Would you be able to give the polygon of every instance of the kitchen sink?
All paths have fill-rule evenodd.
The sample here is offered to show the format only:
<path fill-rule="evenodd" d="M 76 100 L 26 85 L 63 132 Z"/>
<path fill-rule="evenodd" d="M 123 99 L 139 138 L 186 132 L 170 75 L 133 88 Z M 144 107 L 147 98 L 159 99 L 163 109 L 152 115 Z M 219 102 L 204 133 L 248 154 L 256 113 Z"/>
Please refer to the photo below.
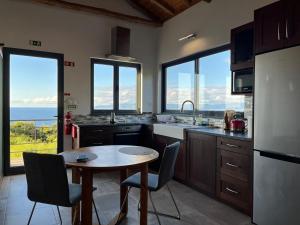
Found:
<path fill-rule="evenodd" d="M 184 139 L 184 130 L 187 129 L 196 129 L 200 127 L 196 125 L 185 124 L 177 123 L 170 123 L 168 124 L 154 124 L 154 131 L 153 129 L 154 134 L 170 137 L 182 140 Z"/>

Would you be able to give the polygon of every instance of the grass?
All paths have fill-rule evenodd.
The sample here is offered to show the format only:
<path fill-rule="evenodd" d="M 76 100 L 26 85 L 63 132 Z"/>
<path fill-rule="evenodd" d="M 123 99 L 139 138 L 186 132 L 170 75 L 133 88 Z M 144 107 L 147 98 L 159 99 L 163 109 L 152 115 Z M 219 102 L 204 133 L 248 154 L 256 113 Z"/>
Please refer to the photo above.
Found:
<path fill-rule="evenodd" d="M 56 154 L 57 152 L 57 143 L 55 142 L 48 143 L 44 142 L 42 142 L 38 143 L 23 144 L 15 145 L 11 145 L 10 148 L 10 159 L 13 164 L 15 163 L 20 164 L 21 161 L 23 164 L 23 160 L 22 153 L 25 152 L 32 152 L 41 153 Z"/>

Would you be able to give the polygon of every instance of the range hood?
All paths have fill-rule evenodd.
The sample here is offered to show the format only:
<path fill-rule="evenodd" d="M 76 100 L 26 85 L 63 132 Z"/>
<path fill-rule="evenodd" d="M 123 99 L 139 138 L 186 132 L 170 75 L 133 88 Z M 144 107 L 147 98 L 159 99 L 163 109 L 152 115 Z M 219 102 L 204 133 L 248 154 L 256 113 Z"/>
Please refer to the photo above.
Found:
<path fill-rule="evenodd" d="M 111 53 L 106 55 L 107 58 L 116 60 L 125 61 L 136 61 L 136 59 L 130 56 L 130 29 L 118 26 L 111 29 Z"/>

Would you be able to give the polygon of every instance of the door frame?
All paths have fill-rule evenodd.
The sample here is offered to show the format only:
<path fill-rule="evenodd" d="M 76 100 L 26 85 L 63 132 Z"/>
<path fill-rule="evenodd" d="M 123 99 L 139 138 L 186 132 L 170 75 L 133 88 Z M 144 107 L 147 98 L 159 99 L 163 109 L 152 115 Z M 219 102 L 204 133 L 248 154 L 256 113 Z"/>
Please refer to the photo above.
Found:
<path fill-rule="evenodd" d="M 3 158 L 4 172 L 4 176 L 24 173 L 24 166 L 10 167 L 10 54 L 18 55 L 38 57 L 46 58 L 57 59 L 58 67 L 58 88 L 57 92 L 58 100 L 58 106 L 57 117 L 58 124 L 57 137 L 58 153 L 63 151 L 63 129 L 64 99 L 64 56 L 63 54 L 47 52 L 43 51 L 29 50 L 13 48 L 8 48 L 4 47 L 3 50 L 3 152 L 4 157 Z"/>

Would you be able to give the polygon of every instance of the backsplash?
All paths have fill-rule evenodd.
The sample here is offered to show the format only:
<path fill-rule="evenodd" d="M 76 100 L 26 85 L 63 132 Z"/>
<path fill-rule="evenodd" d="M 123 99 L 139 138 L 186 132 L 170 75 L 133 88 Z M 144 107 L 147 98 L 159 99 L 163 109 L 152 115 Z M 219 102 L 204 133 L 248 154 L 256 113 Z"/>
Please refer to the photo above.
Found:
<path fill-rule="evenodd" d="M 116 115 L 115 120 L 118 123 L 150 123 L 154 121 L 154 117 L 152 113 L 144 113 L 146 114 L 136 115 Z M 74 115 L 74 117 L 73 119 L 75 123 L 109 123 L 110 121 L 110 115 Z"/>
<path fill-rule="evenodd" d="M 145 114 L 133 115 L 116 115 L 115 120 L 118 123 L 151 123 L 157 121 L 155 114 L 149 113 L 143 113 Z M 199 115 L 196 114 L 197 125 L 200 122 L 211 126 L 223 128 L 224 124 L 223 115 L 222 111 L 214 116 L 210 113 L 206 114 L 207 113 L 202 114 L 202 118 L 199 118 Z M 110 123 L 110 115 L 74 115 L 73 119 L 75 123 Z M 244 117 L 247 118 L 252 117 L 253 101 L 253 96 L 245 96 L 245 104 Z M 192 124 L 193 120 L 192 116 L 188 115 L 180 114 L 173 114 L 176 123 L 181 123 Z"/>

